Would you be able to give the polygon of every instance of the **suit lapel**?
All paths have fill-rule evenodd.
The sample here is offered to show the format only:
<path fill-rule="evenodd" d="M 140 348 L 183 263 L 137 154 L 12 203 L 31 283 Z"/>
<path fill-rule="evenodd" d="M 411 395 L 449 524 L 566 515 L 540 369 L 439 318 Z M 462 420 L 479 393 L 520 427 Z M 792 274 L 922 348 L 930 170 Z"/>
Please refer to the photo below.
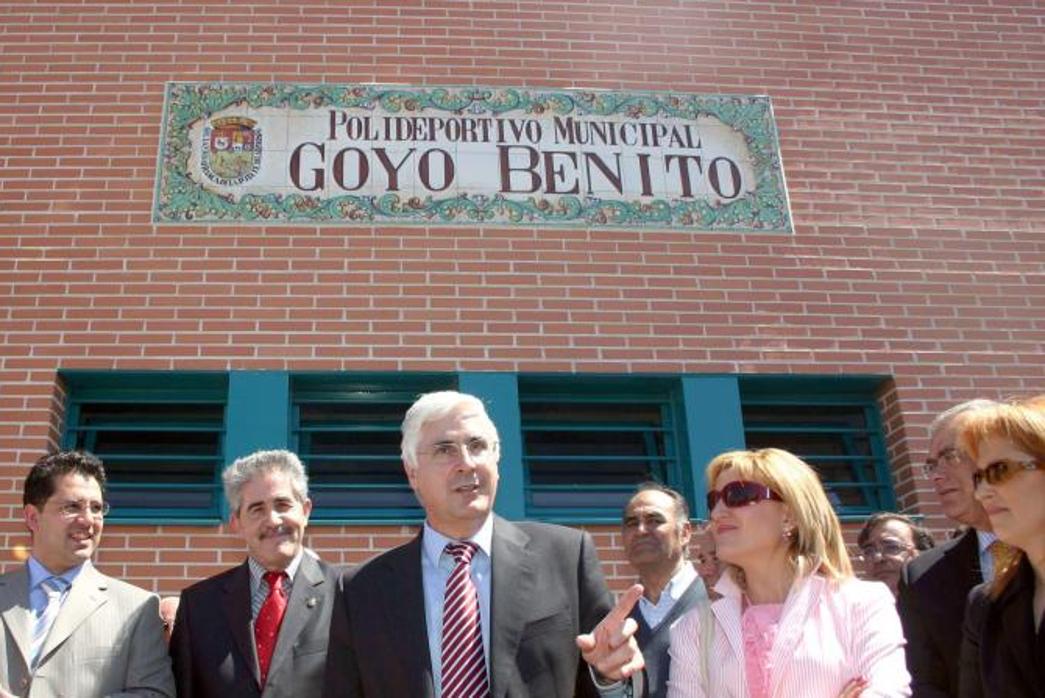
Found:
<path fill-rule="evenodd" d="M 658 628 L 665 626 L 670 626 L 673 622 L 684 614 L 697 603 L 708 598 L 708 594 L 702 579 L 698 575 L 678 599 L 671 609 L 658 626 Z"/>
<path fill-rule="evenodd" d="M 965 586 L 961 589 L 964 597 L 970 589 L 984 581 L 983 574 L 980 563 L 979 544 L 979 539 L 975 529 L 969 529 L 957 545 L 948 550 L 945 555 L 953 557 L 952 561 L 956 569 L 960 569 L 962 576 L 965 580 Z"/>
<path fill-rule="evenodd" d="M 26 668 L 29 662 L 29 626 L 28 573 L 24 564 L 17 567 L 7 574 L 0 576 L 0 616 L 3 620 L 4 625 L 20 651 Z"/>
<path fill-rule="evenodd" d="M 803 630 L 806 626 L 806 620 L 813 608 L 819 601 L 827 581 L 819 575 L 813 574 L 798 580 L 785 602 L 780 616 L 779 631 L 770 653 L 770 664 L 772 671 L 771 686 L 781 686 L 782 676 L 790 665 L 789 658 L 793 656 L 796 648 L 802 639 Z"/>
<path fill-rule="evenodd" d="M 238 649 L 257 680 L 257 661 L 251 621 L 251 594 L 249 569 L 246 560 L 224 583 L 225 602 L 222 606 L 222 611 L 225 615 L 228 628 Z"/>
<path fill-rule="evenodd" d="M 303 630 L 311 620 L 314 615 L 321 612 L 319 601 L 322 591 L 321 587 L 326 581 L 318 563 L 306 551 L 302 556 L 293 584 L 285 613 L 281 625 L 270 665 L 269 674 L 274 674 L 282 662 L 290 656 L 294 645 Z"/>
<path fill-rule="evenodd" d="M 494 518 L 491 561 L 491 598 L 490 639 L 491 695 L 496 698 L 506 695 L 508 688 L 515 680 L 516 665 L 514 660 L 526 621 L 526 612 L 531 604 L 537 567 L 532 553 L 528 548 L 529 538 L 524 531 L 499 517 Z"/>
<path fill-rule="evenodd" d="M 395 643 L 399 648 L 399 654 L 395 659 L 404 670 L 401 680 L 407 684 L 408 689 L 405 695 L 416 696 L 434 696 L 434 685 L 429 647 L 421 565 L 422 547 L 421 543 L 422 533 L 400 549 L 401 554 L 385 559 L 383 563 L 387 568 L 385 578 L 383 608 L 388 610 L 391 617 L 389 628 L 395 629 Z"/>
<path fill-rule="evenodd" d="M 68 639 L 81 624 L 100 607 L 108 602 L 107 593 L 110 581 L 89 563 L 84 567 L 72 585 L 64 602 L 44 643 L 40 656 L 41 661 Z"/>
<path fill-rule="evenodd" d="M 1002 657 L 998 664 L 999 673 L 1011 672 L 1019 675 L 1019 679 L 1012 677 L 1011 687 L 1022 686 L 1028 691 L 1034 688 L 1040 689 L 1037 679 L 1038 670 L 1034 662 L 1036 637 L 1035 618 L 1033 612 L 1034 578 L 1031 566 L 1025 559 L 1020 562 L 1020 569 L 993 605 L 997 610 L 1000 637 L 1005 638 L 999 644 L 1003 650 L 995 654 Z"/>
<path fill-rule="evenodd" d="M 729 574 L 725 573 L 716 585 L 714 590 L 722 595 L 711 603 L 711 610 L 729 645 L 733 656 L 743 663 L 744 649 L 741 627 L 742 606 L 741 599 L 741 590 L 732 579 Z M 746 684 L 737 688 L 742 691 L 743 696 L 747 694 Z M 716 657 L 712 653 L 710 661 L 715 661 Z M 739 672 L 739 678 L 743 679 L 743 672 Z"/>

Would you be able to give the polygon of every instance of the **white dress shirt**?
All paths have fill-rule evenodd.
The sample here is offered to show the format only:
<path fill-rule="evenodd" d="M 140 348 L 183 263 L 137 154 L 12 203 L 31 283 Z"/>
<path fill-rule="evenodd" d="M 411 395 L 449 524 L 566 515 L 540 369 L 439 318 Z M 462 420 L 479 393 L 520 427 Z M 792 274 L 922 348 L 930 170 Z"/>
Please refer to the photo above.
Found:
<path fill-rule="evenodd" d="M 655 629 L 671 611 L 674 606 L 698 575 L 692 563 L 687 560 L 669 581 L 662 591 L 656 604 L 652 603 L 644 596 L 640 597 L 638 604 L 640 612 L 650 629 Z"/>

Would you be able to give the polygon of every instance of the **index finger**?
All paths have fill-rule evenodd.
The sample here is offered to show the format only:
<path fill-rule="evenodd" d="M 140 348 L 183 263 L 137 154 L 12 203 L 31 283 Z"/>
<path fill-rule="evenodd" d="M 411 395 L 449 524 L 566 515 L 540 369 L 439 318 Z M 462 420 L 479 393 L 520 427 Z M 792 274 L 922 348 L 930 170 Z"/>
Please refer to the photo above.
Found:
<path fill-rule="evenodd" d="M 641 596 L 642 596 L 644 589 L 641 584 L 634 584 L 625 593 L 620 596 L 615 605 L 603 620 L 603 623 L 610 622 L 617 626 L 623 625 Z"/>

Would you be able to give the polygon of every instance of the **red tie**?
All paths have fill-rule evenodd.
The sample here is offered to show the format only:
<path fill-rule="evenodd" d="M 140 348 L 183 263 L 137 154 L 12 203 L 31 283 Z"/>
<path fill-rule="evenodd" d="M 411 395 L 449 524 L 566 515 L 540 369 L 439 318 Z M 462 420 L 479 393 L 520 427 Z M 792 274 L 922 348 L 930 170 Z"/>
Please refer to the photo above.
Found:
<path fill-rule="evenodd" d="M 264 573 L 263 578 L 269 587 L 269 592 L 259 612 L 254 628 L 260 676 L 260 687 L 264 687 L 266 682 L 272 656 L 277 640 L 281 624 L 287 605 L 287 598 L 283 583 L 285 572 L 270 572 Z"/>
<path fill-rule="evenodd" d="M 441 655 L 442 659 L 442 698 L 488 698 L 489 690 L 485 660 L 477 591 L 470 575 L 470 563 L 477 549 L 474 543 L 449 543 L 445 549 L 455 559 L 455 565 L 447 581 L 444 600 Z"/>

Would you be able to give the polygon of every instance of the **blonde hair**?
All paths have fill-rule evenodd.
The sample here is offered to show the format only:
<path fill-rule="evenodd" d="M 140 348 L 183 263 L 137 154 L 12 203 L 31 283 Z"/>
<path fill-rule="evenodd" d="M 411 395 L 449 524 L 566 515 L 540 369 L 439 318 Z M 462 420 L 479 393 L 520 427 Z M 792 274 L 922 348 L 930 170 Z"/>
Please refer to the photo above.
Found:
<path fill-rule="evenodd" d="M 728 470 L 734 472 L 739 478 L 764 484 L 780 495 L 789 511 L 796 527 L 790 538 L 789 558 L 794 567 L 796 578 L 818 573 L 834 581 L 854 577 L 853 569 L 844 541 L 840 522 L 830 503 L 815 471 L 806 463 L 794 455 L 782 449 L 766 448 L 765 449 L 727 452 L 715 457 L 706 467 L 706 477 L 710 488 L 720 474 Z M 732 565 L 727 565 L 734 577 L 743 587 L 744 581 L 742 570 Z"/>
<path fill-rule="evenodd" d="M 1045 460 L 1045 395 L 1040 395 L 1018 402 L 999 404 L 992 408 L 971 413 L 963 417 L 959 425 L 959 445 L 974 459 L 978 459 L 980 447 L 984 441 L 994 438 L 1006 440 L 1039 461 Z M 996 572 L 988 594 L 996 599 L 1016 575 L 1025 552 L 1017 549 L 1016 553 L 1007 560 L 1002 568 Z"/>

